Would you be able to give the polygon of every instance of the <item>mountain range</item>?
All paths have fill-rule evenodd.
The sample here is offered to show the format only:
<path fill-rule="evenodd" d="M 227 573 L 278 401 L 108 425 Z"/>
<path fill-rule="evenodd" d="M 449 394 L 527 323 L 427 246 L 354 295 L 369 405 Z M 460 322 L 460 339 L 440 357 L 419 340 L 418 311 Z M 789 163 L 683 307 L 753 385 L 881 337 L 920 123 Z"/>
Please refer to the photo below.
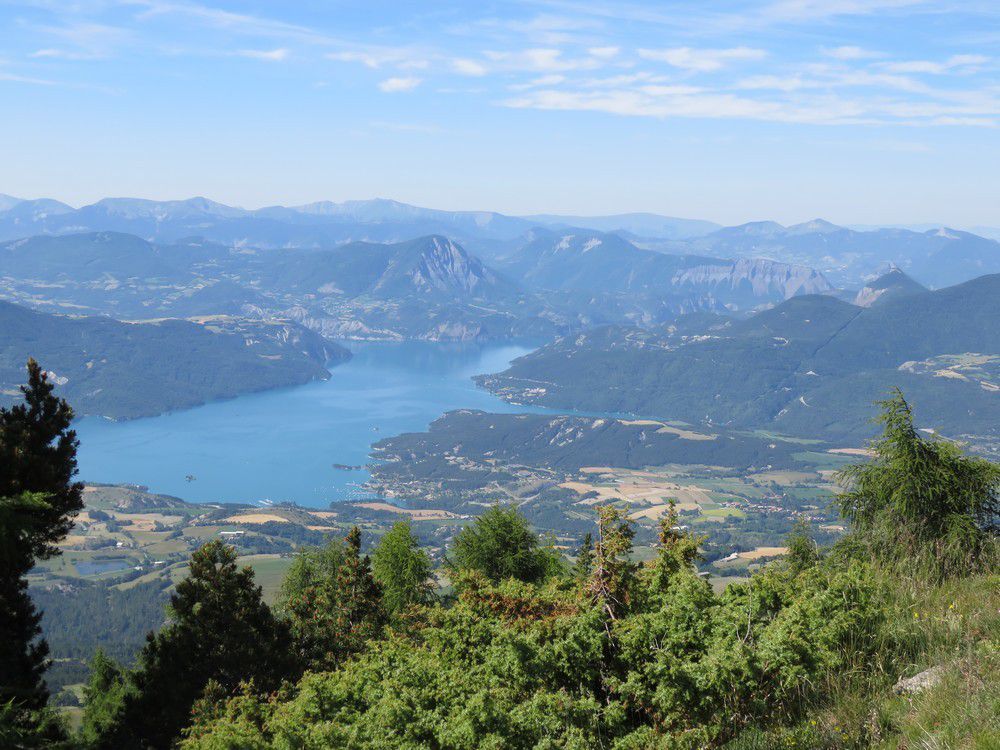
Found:
<path fill-rule="evenodd" d="M 812 270 L 768 261 L 731 261 L 713 257 L 663 254 L 641 249 L 618 235 L 594 232 L 566 234 L 545 230 L 533 230 L 526 238 L 526 242 L 515 252 L 496 261 L 498 267 L 526 284 L 550 290 L 662 295 L 666 290 L 691 290 L 726 297 L 726 293 L 745 291 L 753 306 L 763 300 L 782 299 L 802 293 L 818 293 L 834 289 L 820 274 Z"/>
<path fill-rule="evenodd" d="M 847 440 L 868 434 L 868 403 L 892 385 L 903 385 L 917 400 L 937 404 L 924 414 L 944 432 L 989 440 L 996 431 L 998 276 L 980 272 L 1000 268 L 1000 243 L 952 230 L 851 230 L 819 220 L 787 227 L 769 221 L 725 228 L 655 216 L 569 217 L 592 227 L 624 227 L 614 232 L 566 224 L 561 216 L 511 217 L 496 213 L 435 211 L 382 200 L 245 210 L 202 199 L 163 202 L 111 198 L 77 210 L 53 200 L 24 201 L 0 195 L 0 235 L 18 237 L 0 242 L 0 297 L 23 307 L 5 306 L 10 323 L 0 336 L 8 396 L 28 354 L 39 358 L 66 382 L 82 412 L 124 416 L 170 409 L 240 392 L 324 377 L 326 360 L 347 356 L 327 339 L 558 340 L 482 382 L 508 399 L 592 411 L 623 412 Z M 119 359 L 125 380 L 109 379 L 95 353 L 107 350 Z M 211 377 L 180 373 L 204 369 L 200 361 L 216 363 Z M 934 291 L 953 279 L 963 284 Z"/>
<path fill-rule="evenodd" d="M 938 288 L 962 282 L 985 274 L 1000 272 L 1000 242 L 946 227 L 919 232 L 902 229 L 877 229 L 870 231 L 855 231 L 817 219 L 806 223 L 786 227 L 774 222 L 757 222 L 726 228 L 686 241 L 652 241 L 639 243 L 662 252 L 690 252 L 724 257 L 747 258 L 764 258 L 816 268 L 836 286 L 852 286 L 876 276 L 890 265 L 900 268 L 918 281 Z"/>
<path fill-rule="evenodd" d="M 108 231 L 133 234 L 147 240 L 168 244 L 194 237 L 231 246 L 263 248 L 323 248 L 356 241 L 399 242 L 429 235 L 447 236 L 487 261 L 523 245 L 526 232 L 546 227 L 565 234 L 571 229 L 617 234 L 639 246 L 665 253 L 723 258 L 761 258 L 817 269 L 835 286 L 859 287 L 893 263 L 924 284 L 939 287 L 1000 271 L 1000 244 L 994 239 L 943 227 L 917 231 L 903 228 L 848 229 L 819 219 L 787 227 L 768 220 L 722 228 L 709 222 L 646 214 L 625 214 L 614 216 L 563 216 L 547 214 L 519 217 L 488 211 L 446 211 L 417 207 L 386 199 L 336 203 L 325 201 L 292 207 L 275 206 L 252 210 L 228 206 L 201 197 L 167 202 L 130 198 L 108 198 L 77 209 L 52 199 L 23 200 L 0 195 L 0 241 L 37 235 Z"/>
<path fill-rule="evenodd" d="M 356 242 L 321 248 L 254 248 L 193 239 L 157 244 L 130 234 L 108 231 L 31 237 L 0 243 L 0 294 L 10 300 L 52 312 L 72 311 L 131 319 L 222 314 L 295 319 L 328 337 L 367 339 L 506 339 L 514 337 L 549 337 L 606 323 L 658 324 L 693 310 L 740 311 L 777 303 L 795 294 L 832 291 L 832 287 L 817 272 L 770 261 L 732 260 L 664 254 L 638 248 L 618 235 L 581 230 L 579 234 L 564 235 L 546 230 L 532 230 L 512 252 L 487 263 L 447 236 L 433 235 L 396 243 Z"/>

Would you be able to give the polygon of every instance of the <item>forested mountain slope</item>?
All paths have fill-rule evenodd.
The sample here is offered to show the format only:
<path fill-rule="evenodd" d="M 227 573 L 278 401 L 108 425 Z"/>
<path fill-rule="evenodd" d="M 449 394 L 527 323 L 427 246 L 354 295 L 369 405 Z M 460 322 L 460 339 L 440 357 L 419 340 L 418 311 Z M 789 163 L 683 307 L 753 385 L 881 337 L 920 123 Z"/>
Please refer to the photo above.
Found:
<path fill-rule="evenodd" d="M 566 338 L 520 359 L 502 374 L 480 377 L 480 382 L 510 400 L 555 406 L 630 413 L 747 428 L 763 428 L 827 439 L 857 439 L 869 433 L 865 415 L 869 403 L 896 385 L 903 388 L 919 406 L 927 425 L 951 434 L 981 438 L 987 445 L 996 439 L 1000 407 L 1000 276 L 992 275 L 943 290 L 896 296 L 866 310 L 827 296 L 799 296 L 743 321 L 708 319 L 702 327 L 641 332 L 623 327 Z"/>
<path fill-rule="evenodd" d="M 22 382 L 25 363 L 30 356 L 44 363 L 60 393 L 73 400 L 78 414 L 125 418 L 153 415 L 210 401 L 274 387 L 300 384 L 328 377 L 327 363 L 344 361 L 350 356 L 347 350 L 294 323 L 285 321 L 252 322 L 226 318 L 211 318 L 200 323 L 171 319 L 135 324 L 99 317 L 73 317 L 45 314 L 0 301 L 0 399 L 8 404 L 18 396 L 17 385 Z"/>
<path fill-rule="evenodd" d="M 159 244 L 173 244 L 192 236 L 234 247 L 277 248 L 323 248 L 360 241 L 392 243 L 435 234 L 447 236 L 483 258 L 499 257 L 522 246 L 535 230 L 567 233 L 615 233 L 642 246 L 673 254 L 735 259 L 764 259 L 820 270 L 834 285 L 858 288 L 892 262 L 924 284 L 939 287 L 968 280 L 982 274 L 1000 272 L 1000 242 L 966 232 L 943 227 L 919 231 L 897 228 L 851 229 L 818 219 L 786 227 L 767 220 L 722 228 L 710 223 L 646 214 L 589 217 L 545 215 L 516 217 L 489 211 L 448 211 L 422 208 L 384 199 L 335 203 L 324 201 L 293 207 L 278 206 L 249 210 L 224 205 L 204 198 L 168 201 L 110 198 L 77 209 L 51 199 L 21 200 L 7 196 L 0 204 L 0 240 L 101 231 L 129 233 Z"/>

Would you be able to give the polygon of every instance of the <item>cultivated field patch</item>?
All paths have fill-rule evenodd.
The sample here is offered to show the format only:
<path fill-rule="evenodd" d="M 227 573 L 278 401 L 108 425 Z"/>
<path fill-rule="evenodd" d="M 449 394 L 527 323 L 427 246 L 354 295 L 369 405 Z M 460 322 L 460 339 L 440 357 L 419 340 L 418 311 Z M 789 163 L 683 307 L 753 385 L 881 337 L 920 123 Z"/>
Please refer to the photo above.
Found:
<path fill-rule="evenodd" d="M 288 519 L 280 515 L 268 513 L 249 513 L 247 514 L 240 514 L 229 517 L 223 520 L 230 523 L 247 524 L 263 524 L 272 522 L 283 523 L 289 523 Z"/>
<path fill-rule="evenodd" d="M 440 509 L 406 509 L 386 503 L 374 502 L 369 503 L 354 503 L 355 507 L 359 507 L 374 510 L 406 515 L 415 520 L 440 520 L 456 518 L 456 514 Z"/>

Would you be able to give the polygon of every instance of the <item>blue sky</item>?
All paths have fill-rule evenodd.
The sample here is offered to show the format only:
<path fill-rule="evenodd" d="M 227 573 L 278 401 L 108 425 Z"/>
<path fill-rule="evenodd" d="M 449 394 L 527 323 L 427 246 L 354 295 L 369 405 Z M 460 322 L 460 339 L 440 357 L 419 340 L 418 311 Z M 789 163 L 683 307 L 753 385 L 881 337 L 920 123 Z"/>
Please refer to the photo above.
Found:
<path fill-rule="evenodd" d="M 962 227 L 1000 223 L 1000 2 L 922 2 L 918 0 L 772 0 L 768 2 L 607 2 L 603 0 L 498 2 L 186 2 L 182 0 L 0 1 L 0 191 L 24 197 L 54 196 L 77 206 L 113 194 L 165 199 L 200 195 L 247 207 L 381 196 L 438 208 L 595 214 L 646 211 L 731 223 L 768 218 L 790 223 L 819 216 L 843 223 L 940 222 Z"/>

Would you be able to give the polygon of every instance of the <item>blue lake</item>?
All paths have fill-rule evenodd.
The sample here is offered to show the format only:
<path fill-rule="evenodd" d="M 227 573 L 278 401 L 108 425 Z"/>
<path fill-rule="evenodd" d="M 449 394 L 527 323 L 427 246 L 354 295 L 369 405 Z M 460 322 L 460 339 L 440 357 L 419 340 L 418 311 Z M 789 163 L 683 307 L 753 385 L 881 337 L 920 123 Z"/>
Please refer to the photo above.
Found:
<path fill-rule="evenodd" d="M 331 380 L 251 395 L 156 417 L 122 422 L 87 417 L 78 423 L 80 479 L 89 482 L 146 484 L 151 491 L 174 495 L 193 502 L 234 502 L 257 503 L 290 501 L 312 507 L 324 507 L 333 502 L 360 496 L 358 486 L 368 478 L 367 471 L 335 469 L 334 464 L 354 466 L 367 463 L 371 443 L 403 432 L 422 431 L 447 409 L 472 408 L 501 412 L 544 410 L 512 406 L 476 387 L 470 379 L 473 374 L 501 371 L 513 359 L 531 351 L 531 347 L 511 344 L 494 345 L 409 343 L 351 343 L 354 359 L 332 370 Z"/>

